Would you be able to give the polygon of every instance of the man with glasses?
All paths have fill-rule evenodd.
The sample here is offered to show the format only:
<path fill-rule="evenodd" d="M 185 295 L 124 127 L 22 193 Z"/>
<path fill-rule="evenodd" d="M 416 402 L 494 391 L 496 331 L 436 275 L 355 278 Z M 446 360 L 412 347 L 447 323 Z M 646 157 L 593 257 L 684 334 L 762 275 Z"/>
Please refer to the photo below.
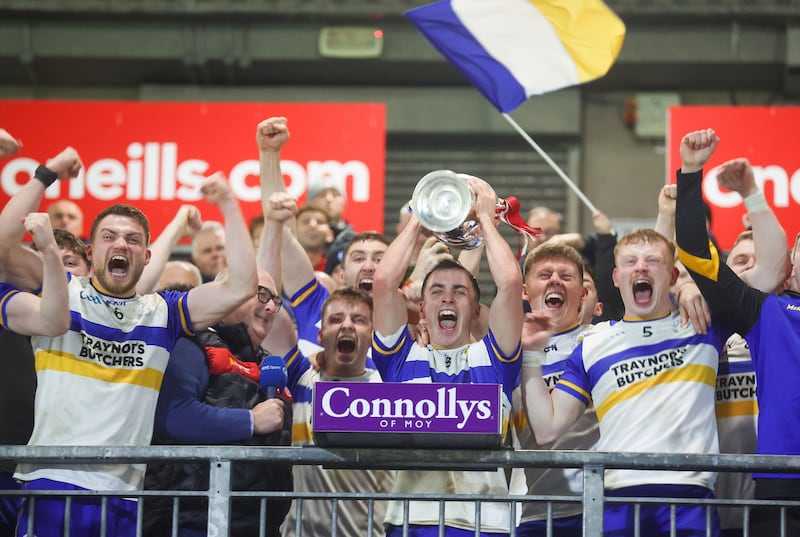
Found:
<path fill-rule="evenodd" d="M 258 268 L 258 292 L 215 325 L 191 338 L 183 338 L 176 344 L 166 371 L 156 411 L 154 442 L 165 444 L 213 444 L 290 445 L 292 417 L 290 395 L 264 394 L 259 389 L 260 362 L 268 353 L 259 346 L 271 328 L 282 303 L 275 282 L 268 272 Z M 292 490 L 292 467 L 262 462 L 247 462 L 233 464 L 233 490 Z M 188 463 L 180 465 L 149 465 L 145 488 L 162 490 L 181 489 L 186 482 L 208 487 L 208 466 Z M 207 504 L 202 500 L 181 501 L 178 533 L 181 537 L 206 535 Z M 254 535 L 259 526 L 259 509 L 258 498 L 235 500 L 231 517 L 232 535 Z M 169 535 L 172 514 L 171 503 L 148 502 L 145 517 L 145 535 Z M 266 537 L 278 537 L 280 526 L 289 508 L 290 501 L 269 500 L 266 513 Z M 223 269 L 216 279 L 227 278 L 227 269 Z"/>

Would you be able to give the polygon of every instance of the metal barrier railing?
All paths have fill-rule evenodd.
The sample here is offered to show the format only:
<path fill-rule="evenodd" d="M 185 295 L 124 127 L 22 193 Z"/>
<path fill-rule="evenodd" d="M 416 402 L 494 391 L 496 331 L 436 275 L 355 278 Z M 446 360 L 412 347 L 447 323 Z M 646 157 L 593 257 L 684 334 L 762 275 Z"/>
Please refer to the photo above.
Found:
<path fill-rule="evenodd" d="M 208 461 L 210 465 L 210 485 L 207 491 L 24 491 L 0 490 L 0 496 L 65 497 L 92 496 L 106 498 L 114 497 L 145 498 L 164 495 L 174 498 L 173 509 L 177 509 L 177 497 L 207 497 L 209 535 L 226 536 L 230 527 L 231 500 L 235 498 L 261 498 L 261 520 L 269 498 L 297 499 L 300 511 L 304 500 L 329 500 L 335 503 L 350 499 L 373 501 L 401 500 L 406 503 L 419 500 L 439 501 L 506 502 L 511 505 L 512 536 L 517 502 L 534 501 L 553 503 L 581 502 L 583 509 L 583 529 L 585 537 L 601 537 L 603 533 L 603 503 L 695 505 L 726 507 L 743 507 L 746 522 L 750 507 L 766 505 L 778 508 L 800 507 L 800 501 L 663 498 L 638 498 L 608 497 L 604 496 L 604 473 L 606 469 L 663 470 L 778 473 L 800 473 L 800 457 L 752 455 L 722 455 L 637 453 L 606 453 L 574 451 L 370 449 L 353 448 L 209 446 L 87 447 L 0 446 L 0 461 L 66 465 L 86 463 L 122 463 Z M 471 471 L 520 468 L 583 468 L 583 492 L 576 496 L 533 496 L 519 495 L 491 496 L 444 494 L 367 494 L 356 492 L 319 493 L 303 492 L 243 492 L 231 490 L 231 466 L 233 462 L 254 460 L 297 465 L 321 465 L 326 468 L 409 470 L 458 470 Z M 141 536 L 142 512 L 140 508 L 136 536 Z M 779 515 L 785 519 L 786 513 L 782 508 Z M 745 522 L 744 536 L 749 536 Z"/>

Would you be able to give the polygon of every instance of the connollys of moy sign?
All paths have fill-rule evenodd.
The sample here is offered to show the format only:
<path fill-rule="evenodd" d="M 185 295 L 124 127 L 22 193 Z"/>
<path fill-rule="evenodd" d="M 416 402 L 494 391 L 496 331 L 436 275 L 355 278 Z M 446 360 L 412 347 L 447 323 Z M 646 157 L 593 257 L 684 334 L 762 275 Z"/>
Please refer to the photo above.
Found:
<path fill-rule="evenodd" d="M 418 447 L 445 448 L 498 448 L 502 446 L 503 418 L 500 386 L 495 384 L 421 384 L 411 383 L 319 382 L 314 386 L 312 426 L 315 444 L 325 447 Z"/>

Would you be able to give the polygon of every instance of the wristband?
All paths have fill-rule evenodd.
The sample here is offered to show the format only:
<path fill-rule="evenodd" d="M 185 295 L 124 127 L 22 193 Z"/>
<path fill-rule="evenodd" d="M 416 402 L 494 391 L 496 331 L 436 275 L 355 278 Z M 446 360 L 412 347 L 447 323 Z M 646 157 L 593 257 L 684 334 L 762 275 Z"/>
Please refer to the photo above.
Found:
<path fill-rule="evenodd" d="M 760 190 L 744 198 L 744 203 L 746 208 L 749 213 L 761 211 L 770 209 L 769 208 L 764 195 Z"/>
<path fill-rule="evenodd" d="M 52 184 L 58 179 L 58 175 L 47 167 L 43 165 L 39 165 L 36 169 L 33 177 L 42 182 L 46 188 Z"/>
<path fill-rule="evenodd" d="M 525 367 L 541 367 L 545 360 L 545 351 L 528 351 L 522 350 L 522 365 Z"/>

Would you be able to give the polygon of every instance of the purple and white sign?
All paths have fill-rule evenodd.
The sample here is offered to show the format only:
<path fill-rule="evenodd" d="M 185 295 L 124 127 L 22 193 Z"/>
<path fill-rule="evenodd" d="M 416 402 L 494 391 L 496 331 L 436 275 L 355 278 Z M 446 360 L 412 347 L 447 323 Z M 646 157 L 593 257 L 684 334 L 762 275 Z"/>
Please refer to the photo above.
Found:
<path fill-rule="evenodd" d="M 502 411 L 499 384 L 451 384 L 336 382 L 317 382 L 314 387 L 313 410 L 314 414 L 313 429 L 315 433 L 337 432 L 388 433 L 431 433 L 497 435 L 502 434 Z"/>

